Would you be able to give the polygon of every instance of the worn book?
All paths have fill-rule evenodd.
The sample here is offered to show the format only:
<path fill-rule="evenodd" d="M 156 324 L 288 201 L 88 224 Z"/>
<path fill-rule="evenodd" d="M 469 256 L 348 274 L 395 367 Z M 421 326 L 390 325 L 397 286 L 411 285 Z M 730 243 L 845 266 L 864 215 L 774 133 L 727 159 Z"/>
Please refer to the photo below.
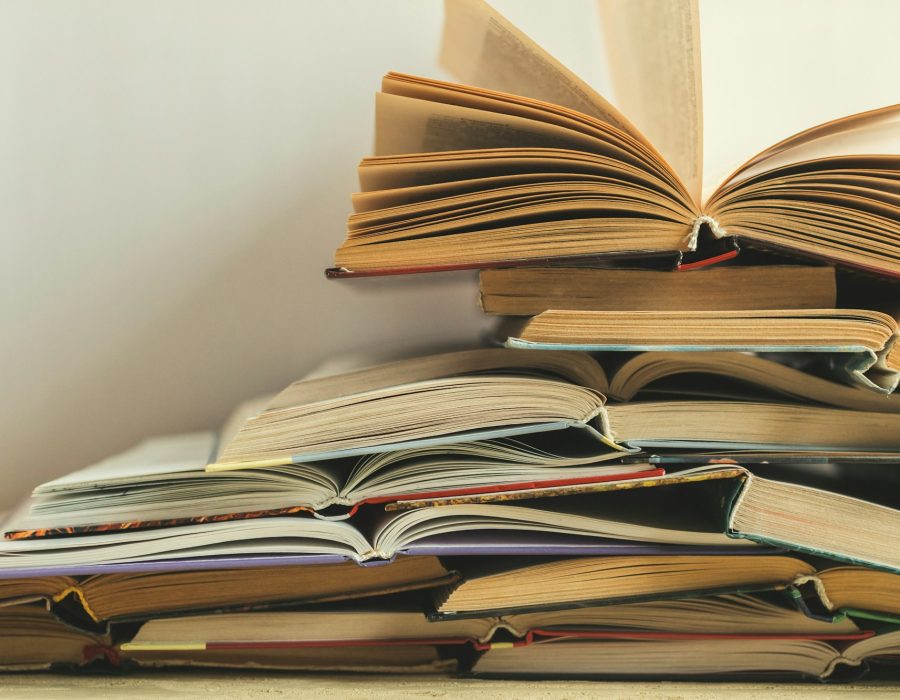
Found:
<path fill-rule="evenodd" d="M 602 2 L 613 83 L 643 133 L 631 120 L 482 0 L 447 0 L 441 63 L 461 84 L 396 73 L 386 75 L 376 99 L 375 154 L 359 165 L 360 192 L 354 196 L 346 238 L 335 253 L 333 276 L 395 274 L 449 269 L 502 267 L 581 258 L 668 256 L 680 261 L 685 253 L 697 253 L 693 266 L 735 256 L 738 242 L 850 267 L 887 277 L 900 277 L 900 204 L 895 183 L 900 139 L 900 106 L 893 105 L 826 122 L 786 138 L 743 162 L 710 165 L 711 150 L 703 148 L 699 12 L 696 0 L 671 0 L 647 12 L 641 3 Z"/>
<path fill-rule="evenodd" d="M 880 391 L 872 392 L 868 381 L 862 382 L 847 376 L 843 368 L 830 361 L 796 368 L 788 364 L 745 352 L 721 351 L 647 351 L 627 358 L 615 364 L 609 355 L 603 361 L 608 368 L 609 382 L 605 394 L 611 399 L 621 401 L 676 398 L 707 398 L 750 401 L 787 399 L 800 403 L 822 404 L 853 410 L 891 413 L 900 412 L 900 397 Z M 835 380 L 841 377 L 848 379 L 849 383 Z"/>
<path fill-rule="evenodd" d="M 219 563 L 217 568 L 206 568 L 169 566 L 169 570 L 147 571 L 129 571 L 127 565 L 121 573 L 103 573 L 91 575 L 43 575 L 0 578 L 0 606 L 24 600 L 40 599 L 46 602 L 58 616 L 79 623 L 105 623 L 187 611 L 222 610 L 277 604 L 304 604 L 363 598 L 450 585 L 459 575 L 445 566 L 436 556 L 399 557 L 389 564 L 363 567 L 351 562 L 293 565 L 252 566 L 253 561 Z"/>
<path fill-rule="evenodd" d="M 620 456 L 647 448 L 715 448 L 870 451 L 897 451 L 900 447 L 900 416 L 891 412 L 855 411 L 787 403 L 687 400 L 607 404 L 603 391 L 609 386 L 606 374 L 590 354 L 561 351 L 555 354 L 496 349 L 438 355 L 397 362 L 333 377 L 295 382 L 239 428 L 232 439 L 224 444 L 210 470 L 251 469 L 419 447 L 442 445 L 554 431 L 585 430 L 601 450 Z"/>
<path fill-rule="evenodd" d="M 900 382 L 900 343 L 895 342 L 900 334 L 896 319 L 882 312 L 850 309 L 815 309 L 744 311 L 591 311 L 559 308 L 545 311 L 509 330 L 506 346 L 514 348 L 598 351 L 690 351 L 711 350 L 818 353 L 828 354 L 838 369 L 850 380 L 879 392 L 892 393 Z"/>
<path fill-rule="evenodd" d="M 889 631 L 854 642 L 843 643 L 809 639 L 645 639 L 613 640 L 554 639 L 538 644 L 489 648 L 473 667 L 473 675 L 499 677 L 586 678 L 676 679 L 699 678 L 706 680 L 785 680 L 789 679 L 842 680 L 864 676 L 870 663 L 894 663 L 900 647 L 900 631 Z"/>
<path fill-rule="evenodd" d="M 211 432 L 153 438 L 96 464 L 37 486 L 23 508 L 6 521 L 5 531 L 82 534 L 113 529 L 187 524 L 216 519 L 311 512 L 327 518 L 349 518 L 362 506 L 421 499 L 568 486 L 661 475 L 658 465 L 624 464 L 615 459 L 622 454 L 584 430 L 547 431 L 508 437 L 460 442 L 450 435 L 446 443 L 414 446 L 341 459 L 270 465 L 216 464 L 218 452 L 254 414 L 266 411 L 266 403 L 238 407 L 219 438 Z M 464 374 L 468 368 L 488 367 L 483 362 L 489 357 L 498 371 L 538 372 L 516 362 L 549 362 L 583 369 L 572 378 L 586 382 L 614 401 L 712 399 L 736 402 L 803 402 L 877 413 L 900 413 L 898 398 L 848 386 L 762 357 L 736 352 L 645 352 L 616 363 L 612 355 L 602 358 L 607 371 L 590 357 L 573 353 L 534 354 L 495 349 L 415 359 L 332 377 L 338 394 L 372 386 L 373 376 L 411 389 L 425 364 Z M 769 460 L 821 459 L 790 451 L 772 458 L 769 451 L 742 451 L 730 444 L 728 450 L 740 463 L 757 461 L 754 452 Z M 858 453 L 843 451 L 841 459 L 896 460 L 891 451 Z M 299 383 L 299 387 L 321 387 L 325 380 Z M 678 454 L 667 453 L 653 458 L 678 460 Z M 699 456 L 682 462 L 703 462 Z"/>
<path fill-rule="evenodd" d="M 581 607 L 501 616 L 430 621 L 424 613 L 408 606 L 372 605 L 352 608 L 291 610 L 179 616 L 147 620 L 129 642 L 123 643 L 119 649 L 135 656 L 147 652 L 192 648 L 200 652 L 219 649 L 307 648 L 321 646 L 342 646 L 430 644 L 468 644 L 477 649 L 487 649 L 493 644 L 529 644 L 552 638 L 644 638 L 659 635 L 693 638 L 755 637 L 851 640 L 873 636 L 873 631 L 863 629 L 848 617 L 832 620 L 814 618 L 774 598 L 738 594 L 691 599 L 673 599 L 597 607 Z"/>
<path fill-rule="evenodd" d="M 754 543 L 727 537 L 718 523 L 702 522 L 695 513 L 607 512 L 597 509 L 594 497 L 543 498 L 515 504 L 465 503 L 370 514 L 367 518 L 352 520 L 326 520 L 309 516 L 281 516 L 207 522 L 201 524 L 139 529 L 121 529 L 100 534 L 43 536 L 37 531 L 24 538 L 0 540 L 0 577 L 83 572 L 85 561 L 94 566 L 131 563 L 168 562 L 177 567 L 179 560 L 202 558 L 214 563 L 221 556 L 290 555 L 320 555 L 328 561 L 351 560 L 357 562 L 390 560 L 400 555 L 439 555 L 500 554 L 512 551 L 541 555 L 588 552 L 597 554 L 666 551 L 727 551 L 755 549 Z"/>
<path fill-rule="evenodd" d="M 563 309 L 575 311 L 713 311 L 834 308 L 837 302 L 834 268 L 822 266 L 769 265 L 719 266 L 676 275 L 657 270 L 586 267 L 528 267 L 489 269 L 480 273 L 480 304 L 485 313 L 512 316 L 533 316 L 551 309 Z"/>
<path fill-rule="evenodd" d="M 23 533 L 80 534 L 141 527 L 182 525 L 215 520 L 309 513 L 328 519 L 349 519 L 362 507 L 415 498 L 451 496 L 592 483 L 664 473 L 659 468 L 607 461 L 618 454 L 582 431 L 569 431 L 567 440 L 557 440 L 555 433 L 411 448 L 342 459 L 244 469 L 206 468 L 214 459 L 216 440 L 214 433 L 183 434 L 150 439 L 121 454 L 38 486 L 18 513 L 4 524 L 9 537 L 22 537 Z"/>
<path fill-rule="evenodd" d="M 342 646 L 274 647 L 262 648 L 251 645 L 223 646 L 197 651 L 197 645 L 184 644 L 161 651 L 144 649 L 132 654 L 120 639 L 121 635 L 130 636 L 127 632 L 92 633 L 71 626 L 59 620 L 40 602 L 0 607 L 0 671 L 22 671 L 51 670 L 67 672 L 120 672 L 143 667 L 168 667 L 189 666 L 285 670 L 432 673 L 454 671 L 458 660 L 433 644 L 393 646 Z"/>
<path fill-rule="evenodd" d="M 868 481 L 861 490 L 854 481 L 838 476 L 829 480 L 818 480 L 819 486 L 802 483 L 801 475 L 786 469 L 775 471 L 780 478 L 765 478 L 735 463 L 733 458 L 711 459 L 712 464 L 672 472 L 665 476 L 547 490 L 540 489 L 453 499 L 429 499 L 388 505 L 391 510 L 422 508 L 451 503 L 532 502 L 543 497 L 584 500 L 608 515 L 614 513 L 667 511 L 675 503 L 692 513 L 692 528 L 702 530 L 720 530 L 731 536 L 847 562 L 864 564 L 900 573 L 900 560 L 896 545 L 900 532 L 900 501 L 893 496 L 896 484 L 883 476 L 874 486 Z"/>
<path fill-rule="evenodd" d="M 804 615 L 834 620 L 847 616 L 896 624 L 900 616 L 900 575 L 859 566 L 832 566 L 818 570 L 808 562 L 792 556 L 761 555 L 755 556 L 657 556 L 583 557 L 544 560 L 522 559 L 467 561 L 462 581 L 435 592 L 435 609 L 431 616 L 436 620 L 491 617 L 566 610 L 574 607 L 599 608 L 611 605 L 617 607 L 638 601 L 700 598 L 714 594 L 758 593 L 782 591 Z"/>

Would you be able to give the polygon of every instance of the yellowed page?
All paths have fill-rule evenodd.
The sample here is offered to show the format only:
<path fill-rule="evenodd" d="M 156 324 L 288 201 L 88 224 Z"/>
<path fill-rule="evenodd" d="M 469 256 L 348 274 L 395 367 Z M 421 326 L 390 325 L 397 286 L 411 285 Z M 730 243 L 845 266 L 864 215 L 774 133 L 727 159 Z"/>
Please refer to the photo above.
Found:
<path fill-rule="evenodd" d="M 598 0 L 609 71 L 616 103 L 654 145 L 682 180 L 693 199 L 699 204 L 701 196 L 703 159 L 703 110 L 700 50 L 699 15 L 697 0 Z"/>
<path fill-rule="evenodd" d="M 727 184 L 736 183 L 771 169 L 812 160 L 831 157 L 865 155 L 883 155 L 900 154 L 900 104 L 836 120 L 807 130 L 787 139 L 756 156 L 729 178 Z"/>
<path fill-rule="evenodd" d="M 900 26 L 900 3 L 895 0 L 789 0 L 700 0 L 704 109 L 704 192 L 711 193 L 742 163 L 791 135 L 835 119 L 900 102 L 900 82 L 897 77 L 900 55 L 897 31 Z"/>
<path fill-rule="evenodd" d="M 376 133 L 375 154 L 379 156 L 399 154 L 510 147 L 570 149 L 603 155 L 643 168 L 642 161 L 618 147 L 570 129 L 526 118 L 378 92 L 376 96 Z"/>
<path fill-rule="evenodd" d="M 444 29 L 440 62 L 459 82 L 532 98 L 564 106 L 595 117 L 647 143 L 647 139 L 610 103 L 482 0 L 446 0 Z M 548 5 L 548 11 L 563 11 L 558 7 Z"/>

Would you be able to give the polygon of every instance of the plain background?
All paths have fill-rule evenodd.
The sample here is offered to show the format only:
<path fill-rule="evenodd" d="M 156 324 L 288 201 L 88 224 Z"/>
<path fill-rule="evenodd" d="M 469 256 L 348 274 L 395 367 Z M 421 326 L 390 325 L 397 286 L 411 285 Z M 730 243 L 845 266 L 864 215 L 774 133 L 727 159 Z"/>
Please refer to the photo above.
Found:
<path fill-rule="evenodd" d="M 12 507 L 33 485 L 127 447 L 148 435 L 217 427 L 236 401 L 280 388 L 337 353 L 410 353 L 425 348 L 476 343 L 487 326 L 476 307 L 474 275 L 467 273 L 421 278 L 327 282 L 321 274 L 343 236 L 358 159 L 370 151 L 374 92 L 387 69 L 446 78 L 435 63 L 443 7 L 437 0 L 292 2 L 0 0 L 0 485 L 0 509 Z M 826 118 L 897 101 L 899 3 L 890 0 L 797 2 L 720 0 L 702 8 L 707 141 L 718 142 L 727 161 L 752 155 L 748 141 L 764 148 L 781 135 L 812 125 L 810 114 Z M 496 0 L 500 10 L 602 93 L 607 83 L 597 17 L 592 0 Z"/>

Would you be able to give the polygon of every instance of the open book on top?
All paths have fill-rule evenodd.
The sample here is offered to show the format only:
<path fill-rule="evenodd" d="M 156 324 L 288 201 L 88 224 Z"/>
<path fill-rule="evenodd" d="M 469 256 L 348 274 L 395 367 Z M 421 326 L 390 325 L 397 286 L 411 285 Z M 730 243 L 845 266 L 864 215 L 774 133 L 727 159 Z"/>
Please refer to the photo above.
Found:
<path fill-rule="evenodd" d="M 376 153 L 359 167 L 361 192 L 354 196 L 347 237 L 335 254 L 334 276 L 390 274 L 473 267 L 496 267 L 563 258 L 679 254 L 696 250 L 702 234 L 824 260 L 894 277 L 900 275 L 900 106 L 890 106 L 828 122 L 782 140 L 742 164 L 732 163 L 733 172 L 715 187 L 704 187 L 699 15 L 696 1 L 673 0 L 648 13 L 640 3 L 603 3 L 604 21 L 610 30 L 611 76 L 635 117 L 658 142 L 656 146 L 617 109 L 481 0 L 447 0 L 441 63 L 465 85 L 394 73 L 386 75 L 376 101 Z"/>

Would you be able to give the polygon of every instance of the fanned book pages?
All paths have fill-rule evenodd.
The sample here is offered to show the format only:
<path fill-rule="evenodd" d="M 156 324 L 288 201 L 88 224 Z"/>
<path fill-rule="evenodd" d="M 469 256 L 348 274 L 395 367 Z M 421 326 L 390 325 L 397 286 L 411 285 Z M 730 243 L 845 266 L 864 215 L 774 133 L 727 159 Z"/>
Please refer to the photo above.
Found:
<path fill-rule="evenodd" d="M 511 329 L 505 344 L 511 348 L 603 351 L 675 350 L 679 351 L 718 350 L 771 352 L 812 352 L 832 354 L 847 377 L 874 390 L 889 393 L 895 390 L 900 382 L 900 347 L 897 320 L 887 314 L 875 311 L 843 309 L 817 309 L 742 311 L 591 311 L 552 309 L 541 313 L 525 322 L 521 327 Z"/>
<path fill-rule="evenodd" d="M 651 618 L 670 608 L 671 599 L 685 599 L 677 607 L 684 611 L 705 606 L 711 618 L 688 625 L 681 616 L 677 631 L 698 633 L 727 632 L 713 606 L 701 602 L 711 593 L 742 593 L 783 592 L 803 614 L 836 621 L 847 617 L 896 623 L 900 614 L 900 585 L 898 575 L 859 566 L 837 566 L 816 571 L 812 565 L 795 557 L 763 555 L 750 557 L 676 556 L 583 557 L 542 561 L 482 561 L 467 563 L 461 583 L 436 591 L 435 620 L 481 618 L 500 615 L 504 620 L 516 620 L 515 625 L 550 627 L 576 607 L 587 610 L 584 620 L 594 619 L 596 624 L 622 628 L 634 623 L 636 616 L 624 616 L 614 623 L 615 610 L 644 609 Z M 663 625 L 645 617 L 641 629 L 662 631 Z M 764 624 L 772 631 L 780 628 Z"/>
<path fill-rule="evenodd" d="M 168 645 L 159 650 L 138 645 L 138 653 L 131 653 L 128 640 L 131 635 L 127 626 L 113 634 L 87 632 L 60 621 L 41 603 L 28 603 L 0 608 L 0 671 L 58 670 L 68 672 L 86 670 L 92 673 L 131 670 L 135 667 L 186 666 L 325 671 L 444 673 L 457 669 L 457 659 L 441 653 L 435 645 L 426 643 L 399 647 L 365 646 L 286 647 L 245 644 L 223 644 L 206 649 L 197 644 Z M 212 620 L 230 618 L 228 614 L 208 616 Z"/>
<path fill-rule="evenodd" d="M 269 566 L 253 566 L 253 560 L 233 561 L 227 565 L 210 561 L 214 568 L 192 568 L 190 563 L 180 568 L 170 565 L 167 570 L 96 574 L 84 576 L 53 575 L 11 578 L 0 577 L 0 611 L 8 604 L 37 598 L 47 601 L 58 615 L 81 623 L 96 624 L 112 621 L 130 620 L 190 611 L 239 609 L 256 606 L 321 603 L 327 601 L 348 600 L 446 586 L 457 580 L 458 574 L 445 567 L 436 556 L 400 557 L 386 565 L 362 567 L 353 562 L 293 565 L 289 561 L 271 562 Z"/>
<path fill-rule="evenodd" d="M 30 671 L 51 669 L 74 669 L 89 665 L 93 662 L 116 657 L 116 651 L 110 635 L 86 632 L 64 623 L 51 614 L 41 601 L 0 607 L 0 671 Z"/>
<path fill-rule="evenodd" d="M 724 552 L 758 551 L 754 543 L 728 537 L 723 531 L 720 512 L 701 503 L 675 512 L 641 512 L 622 507 L 628 500 L 616 499 L 599 509 L 594 496 L 549 498 L 514 504 L 463 503 L 380 514 L 352 522 L 303 517 L 267 517 L 169 527 L 114 531 L 101 534 L 42 537 L 38 535 L 0 542 L 0 578 L 85 573 L 100 565 L 152 564 L 157 568 L 168 562 L 175 568 L 182 562 L 203 559 L 214 569 L 217 557 L 302 556 L 318 555 L 329 561 L 389 560 L 400 554 L 445 555 L 523 553 L 545 555 L 584 552 L 597 554 L 672 551 Z"/>
<path fill-rule="evenodd" d="M 335 254 L 334 276 L 371 275 L 504 266 L 573 258 L 679 256 L 695 250 L 706 263 L 734 253 L 706 252 L 702 239 L 741 240 L 756 246 L 853 267 L 888 277 L 900 276 L 900 204 L 897 173 L 900 158 L 900 106 L 890 106 L 836 119 L 784 139 L 743 163 L 731 163 L 732 173 L 713 188 L 705 188 L 699 57 L 699 13 L 696 1 L 671 2 L 647 12 L 640 3 L 604 3 L 614 74 L 641 65 L 648 74 L 615 81 L 628 105 L 636 105 L 629 94 L 652 82 L 655 108 L 641 110 L 641 121 L 665 155 L 618 110 L 482 0 L 447 0 L 441 60 L 462 85 L 396 73 L 387 74 L 376 100 L 376 155 L 363 160 L 359 169 L 361 191 L 355 195 L 346 238 Z M 670 54 L 657 62 L 674 76 L 658 81 L 649 55 L 643 63 L 621 56 L 621 46 L 636 45 L 648 52 L 661 36 Z"/>
<path fill-rule="evenodd" d="M 900 572 L 900 560 L 896 544 L 900 535 L 900 513 L 897 499 L 890 497 L 892 482 L 884 478 L 875 488 L 870 483 L 865 490 L 871 501 L 854 496 L 846 478 L 833 478 L 825 489 L 793 481 L 762 477 L 734 463 L 734 459 L 720 457 L 710 460 L 719 464 L 691 468 L 657 477 L 562 488 L 470 496 L 466 499 L 428 499 L 392 504 L 391 511 L 439 506 L 449 503 L 533 502 L 543 498 L 578 499 L 605 514 L 636 512 L 665 512 L 677 503 L 678 512 L 690 511 L 695 519 L 692 529 L 718 529 L 736 538 L 744 538 L 772 546 Z M 802 471 L 780 470 L 786 478 L 802 478 Z"/>
<path fill-rule="evenodd" d="M 596 455 L 601 453 L 603 444 L 609 454 L 626 451 L 594 427 L 606 401 L 601 392 L 607 383 L 605 372 L 587 353 L 557 353 L 550 355 L 498 349 L 483 349 L 414 358 L 334 376 L 295 382 L 242 424 L 232 439 L 223 443 L 211 470 L 265 467 L 416 448 L 511 437 L 572 427 L 586 429 L 596 440 Z"/>
<path fill-rule="evenodd" d="M 607 461 L 618 454 L 583 431 L 572 430 L 561 440 L 555 432 L 437 446 L 425 446 L 337 460 L 236 469 L 207 468 L 210 452 L 206 448 L 173 464 L 154 461 L 152 446 L 191 446 L 191 436 L 158 437 L 98 464 L 38 486 L 24 505 L 4 526 L 8 537 L 84 534 L 142 527 L 183 525 L 200 522 L 311 512 L 325 519 L 344 519 L 354 516 L 360 507 L 414 498 L 463 495 L 603 482 L 663 473 L 659 469 Z M 213 444 L 211 433 L 196 437 Z"/>
<path fill-rule="evenodd" d="M 768 359 L 747 353 L 726 351 L 700 351 L 694 352 L 657 351 L 640 353 L 626 360 L 611 374 L 606 395 L 621 402 L 635 399 L 687 397 L 739 400 L 757 400 L 765 398 L 788 398 L 792 401 L 823 404 L 852 410 L 891 413 L 900 412 L 900 397 L 870 390 L 857 382 L 851 386 Z M 833 375 L 834 365 L 830 362 L 826 372 Z"/>

